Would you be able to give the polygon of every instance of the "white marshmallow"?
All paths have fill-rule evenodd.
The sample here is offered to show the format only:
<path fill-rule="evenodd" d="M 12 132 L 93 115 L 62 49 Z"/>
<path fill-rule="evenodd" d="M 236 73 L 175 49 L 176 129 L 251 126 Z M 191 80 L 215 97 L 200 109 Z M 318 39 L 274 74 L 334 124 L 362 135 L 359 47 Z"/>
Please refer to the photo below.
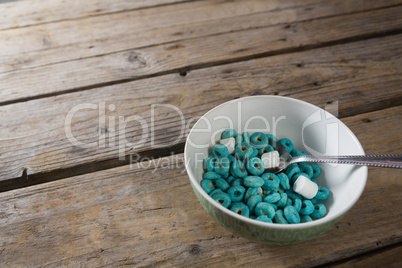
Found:
<path fill-rule="evenodd" d="M 258 189 L 258 193 L 259 195 L 263 195 L 263 191 L 262 187 L 259 187 Z"/>
<path fill-rule="evenodd" d="M 219 143 L 224 145 L 228 148 L 229 154 L 232 154 L 234 152 L 235 148 L 235 138 L 233 137 L 229 137 L 231 138 L 221 139 L 219 142 Z"/>
<path fill-rule="evenodd" d="M 318 191 L 318 185 L 312 181 L 308 178 L 302 175 L 299 175 L 293 186 L 293 190 L 297 193 L 301 195 L 307 199 L 311 199 L 315 197 Z"/>
<path fill-rule="evenodd" d="M 277 151 L 274 151 L 270 152 L 264 153 L 261 157 L 262 162 L 263 161 L 265 169 L 266 168 L 274 168 L 279 166 L 279 152 Z"/>

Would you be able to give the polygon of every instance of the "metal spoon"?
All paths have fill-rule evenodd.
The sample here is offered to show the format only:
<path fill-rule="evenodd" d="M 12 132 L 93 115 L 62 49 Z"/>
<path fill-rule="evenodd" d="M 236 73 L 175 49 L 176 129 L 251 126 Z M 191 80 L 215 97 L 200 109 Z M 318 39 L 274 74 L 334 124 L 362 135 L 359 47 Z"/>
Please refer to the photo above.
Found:
<path fill-rule="evenodd" d="M 283 145 L 279 143 L 279 167 L 269 168 L 265 169 L 265 172 L 273 173 L 277 173 L 281 171 L 291 164 L 296 163 L 302 162 L 325 163 L 348 164 L 371 166 L 381 167 L 398 168 L 402 168 L 402 154 L 390 155 L 361 155 L 339 156 L 319 156 L 307 155 L 292 157 L 290 156 L 288 151 Z"/>

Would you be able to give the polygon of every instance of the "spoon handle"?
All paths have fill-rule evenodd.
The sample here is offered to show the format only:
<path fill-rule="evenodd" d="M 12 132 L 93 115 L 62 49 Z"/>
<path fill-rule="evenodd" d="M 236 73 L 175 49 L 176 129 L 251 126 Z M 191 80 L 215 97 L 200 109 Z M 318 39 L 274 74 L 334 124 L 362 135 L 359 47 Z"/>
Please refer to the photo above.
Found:
<path fill-rule="evenodd" d="M 396 155 L 365 155 L 343 156 L 325 156 L 327 155 L 319 156 L 307 155 L 292 157 L 290 163 L 306 162 L 327 163 L 349 164 L 360 165 L 381 167 L 398 168 L 402 168 L 402 154 Z"/>

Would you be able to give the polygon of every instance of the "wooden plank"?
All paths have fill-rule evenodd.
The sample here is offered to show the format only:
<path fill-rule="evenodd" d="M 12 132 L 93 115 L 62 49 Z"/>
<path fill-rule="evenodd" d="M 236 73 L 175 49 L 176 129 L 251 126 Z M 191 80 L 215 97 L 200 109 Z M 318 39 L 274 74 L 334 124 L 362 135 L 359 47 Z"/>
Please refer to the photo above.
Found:
<path fill-rule="evenodd" d="M 160 74 L 172 72 L 178 72 L 183 69 L 192 69 L 244 59 L 258 55 L 268 55 L 292 52 L 332 43 L 340 40 L 373 34 L 377 34 L 382 31 L 402 30 L 402 6 L 398 7 L 353 14 L 300 22 L 291 26 L 282 24 L 276 26 L 259 28 L 250 30 L 196 38 L 173 43 L 123 51 L 84 59 L 0 74 L 0 99 L 3 104 L 61 93 L 77 91 L 90 87 L 119 83 Z M 269 21 L 273 20 L 264 13 L 246 17 L 253 22 Z M 237 18 L 233 17 L 228 25 L 232 25 Z M 341 11 L 340 9 L 330 9 L 335 13 Z M 207 29 L 217 28 L 212 26 Z M 332 31 L 327 31 L 329 26 Z M 252 39 L 253 45 L 249 46 Z M 255 16 L 261 18 L 256 20 Z"/>
<path fill-rule="evenodd" d="M 402 242 L 402 230 L 400 222 L 402 211 L 394 208 L 402 206 L 400 171 L 395 169 L 370 168 L 367 186 L 361 198 L 346 217 L 339 222 L 334 229 L 323 235 L 310 241 L 285 247 L 264 245 L 251 242 L 230 233 L 213 221 L 196 200 L 183 169 L 182 154 L 136 163 L 132 168 L 125 166 L 8 192 L 0 194 L 0 228 L 2 238 L 0 244 L 0 262 L 8 266 L 19 267 L 30 265 L 50 267 L 83 265 L 92 266 L 145 265 L 211 267 L 233 264 L 237 266 L 246 265 L 250 266 L 270 264 L 274 267 L 315 266 L 359 255 Z M 391 142 L 400 137 L 400 130 L 388 127 L 400 124 L 400 118 L 391 115 L 401 114 L 402 106 L 343 119 L 354 130 L 358 125 L 366 130 L 357 135 L 364 145 L 378 144 L 380 135 L 391 141 L 384 153 L 402 150 L 402 144 Z M 366 123 L 360 126 L 365 118 L 379 118 Z M 374 130 L 383 128 L 389 130 L 379 134 Z"/>
<path fill-rule="evenodd" d="M 117 0 L 113 1 L 103 0 L 88 0 L 84 1 L 74 0 L 67 1 L 59 0 L 42 0 L 40 4 L 39 3 L 27 0 L 21 0 L 17 1 L 11 1 L 0 5 L 0 12 L 3 14 L 0 18 L 0 30 L 12 28 L 17 28 L 58 21 L 75 19 L 92 16 L 96 16 L 105 14 L 154 7 L 160 5 L 184 2 L 185 0 Z"/>
<path fill-rule="evenodd" d="M 381 267 L 398 268 L 402 266 L 402 257 L 401 259 L 402 251 L 402 246 L 396 246 L 389 249 L 382 250 L 360 256 L 347 261 L 332 265 L 328 265 L 327 267 L 347 268 L 352 267 L 354 268 L 359 267 Z"/>
<path fill-rule="evenodd" d="M 5 72 L 41 66 L 85 58 L 141 48 L 194 38 L 265 27 L 281 23 L 289 23 L 321 17 L 352 13 L 400 4 L 401 0 L 390 0 L 385 3 L 380 1 L 355 1 L 348 3 L 339 0 L 325 1 L 319 0 L 297 1 L 260 1 L 203 1 L 136 11 L 119 13 L 35 26 L 1 31 L 3 39 L 0 43 L 0 63 L 0 72 Z M 294 29 L 290 27 L 286 33 L 291 36 Z M 29 47 L 25 46 L 29 42 Z"/>
<path fill-rule="evenodd" d="M 201 1 L 173 6 L 165 6 L 149 9 L 92 17 L 22 28 L 1 31 L 3 39 L 0 45 L 2 66 L 0 72 L 43 65 L 58 62 L 77 59 L 120 51 L 129 48 L 142 47 L 174 41 L 201 35 L 207 29 L 206 36 L 223 30 L 219 28 L 215 30 L 206 27 L 205 22 L 217 21 L 258 12 L 271 11 L 277 8 L 278 4 L 267 4 L 266 0 L 253 1 L 249 6 L 249 2 L 239 1 L 231 2 L 211 1 Z M 28 41 L 31 45 L 23 51 L 20 50 Z M 203 25 L 194 29 L 199 24 Z"/>
<path fill-rule="evenodd" d="M 340 117 L 402 104 L 401 79 L 401 36 L 389 37 L 376 39 L 302 52 L 259 59 L 190 72 L 184 77 L 174 74 L 108 87 L 100 88 L 0 107 L 1 124 L 2 128 L 1 134 L 0 177 L 3 181 L 27 175 L 39 174 L 53 171 L 78 172 L 71 167 L 79 166 L 79 171 L 93 167 L 102 169 L 108 160 L 115 166 L 127 163 L 118 159 L 120 153 L 127 155 L 133 152 L 144 152 L 164 149 L 166 154 L 170 154 L 171 146 L 179 145 L 181 149 L 185 138 L 182 132 L 186 123 L 189 128 L 196 118 L 220 103 L 239 97 L 256 94 L 276 94 L 299 98 L 322 107 L 329 103 L 338 101 Z M 73 118 L 71 125 L 72 134 L 78 141 L 86 144 L 95 143 L 91 148 L 81 148 L 74 145 L 66 138 L 65 120 L 70 111 L 86 103 L 91 103 L 98 108 L 78 111 Z M 147 125 L 143 132 L 138 121 L 127 125 L 124 133 L 118 129 L 120 116 L 125 119 L 134 115 L 143 118 Z M 152 104 L 167 104 L 177 107 L 183 114 L 183 121 L 178 112 L 171 107 L 156 107 Z M 151 132 L 151 120 L 152 106 L 154 110 L 154 131 Z M 136 143 L 135 151 L 125 145 L 129 142 Z M 110 137 L 115 137 L 114 145 L 108 143 Z M 144 143 L 140 142 L 142 135 L 147 135 Z M 105 110 L 105 115 L 99 115 L 99 109 Z M 29 178 L 23 177 L 24 182 L 30 182 Z M 152 132 L 154 140 L 152 144 L 151 136 Z"/>

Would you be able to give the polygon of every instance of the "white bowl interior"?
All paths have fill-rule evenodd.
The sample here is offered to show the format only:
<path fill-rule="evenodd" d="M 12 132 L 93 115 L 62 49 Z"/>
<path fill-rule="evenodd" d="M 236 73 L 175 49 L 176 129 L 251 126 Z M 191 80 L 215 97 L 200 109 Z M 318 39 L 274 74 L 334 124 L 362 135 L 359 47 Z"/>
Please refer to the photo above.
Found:
<path fill-rule="evenodd" d="M 338 119 L 322 109 L 306 102 L 290 98 L 275 96 L 252 96 L 224 103 L 208 112 L 195 124 L 188 137 L 185 149 L 185 156 L 190 178 L 197 189 L 209 200 L 215 203 L 217 208 L 223 208 L 211 199 L 202 189 L 200 185 L 204 171 L 204 160 L 209 154 L 213 145 L 219 140 L 221 132 L 228 128 L 233 128 L 239 133 L 246 131 L 252 133 L 257 131 L 275 134 L 279 139 L 288 138 L 294 143 L 296 148 L 310 154 L 341 155 L 364 155 L 364 150 L 355 135 Z M 332 195 L 324 202 L 328 209 L 328 214 L 322 219 L 315 221 L 316 222 L 331 220 L 342 215 L 353 206 L 360 196 L 364 189 L 367 177 L 367 168 L 350 165 L 341 165 L 319 164 L 322 169 L 322 173 L 318 178 L 318 183 L 328 188 Z M 233 217 L 241 217 L 234 213 Z M 303 223 L 308 225 L 313 223 Z M 232 213 L 226 209 L 228 213 Z"/>

